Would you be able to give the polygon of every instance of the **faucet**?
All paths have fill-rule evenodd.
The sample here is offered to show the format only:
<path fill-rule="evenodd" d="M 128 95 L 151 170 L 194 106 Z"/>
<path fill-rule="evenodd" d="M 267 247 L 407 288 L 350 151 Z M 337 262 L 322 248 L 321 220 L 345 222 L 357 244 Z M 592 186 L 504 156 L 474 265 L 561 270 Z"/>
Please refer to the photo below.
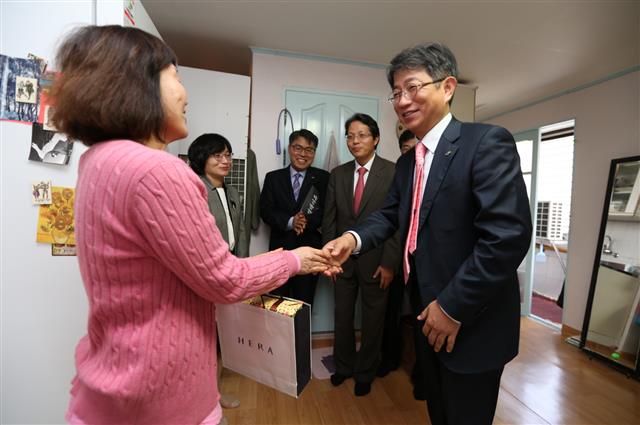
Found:
<path fill-rule="evenodd" d="M 616 258 L 620 255 L 619 254 L 612 251 L 612 239 L 610 235 L 605 235 L 603 245 L 603 251 L 602 249 L 603 254 L 607 255 L 611 255 L 615 258 Z"/>

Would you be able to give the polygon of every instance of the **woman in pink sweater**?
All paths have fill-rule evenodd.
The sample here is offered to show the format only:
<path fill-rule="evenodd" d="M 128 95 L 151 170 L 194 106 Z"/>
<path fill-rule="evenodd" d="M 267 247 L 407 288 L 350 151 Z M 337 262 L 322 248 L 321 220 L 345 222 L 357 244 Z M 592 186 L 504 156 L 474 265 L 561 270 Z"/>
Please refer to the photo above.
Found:
<path fill-rule="evenodd" d="M 312 248 L 272 252 L 242 260 L 231 255 L 208 210 L 205 186 L 183 161 L 163 151 L 168 143 L 187 136 L 185 113 L 187 94 L 178 77 L 174 53 L 162 41 L 138 29 L 115 26 L 99 27 L 84 27 L 69 36 L 59 48 L 57 62 L 61 74 L 54 87 L 56 128 L 91 147 L 80 158 L 75 210 L 78 260 L 89 303 L 88 333 L 76 347 L 76 367 L 67 419 L 70 423 L 217 424 L 222 419 L 216 380 L 216 331 L 214 303 L 231 303 L 275 289 L 296 273 L 322 273 L 330 266 L 326 255 Z"/>

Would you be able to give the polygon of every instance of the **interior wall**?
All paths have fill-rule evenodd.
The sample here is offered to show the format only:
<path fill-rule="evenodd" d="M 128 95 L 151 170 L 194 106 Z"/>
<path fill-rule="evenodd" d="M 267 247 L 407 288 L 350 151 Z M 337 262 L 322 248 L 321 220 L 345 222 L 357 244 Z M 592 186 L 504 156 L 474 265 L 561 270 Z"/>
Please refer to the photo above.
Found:
<path fill-rule="evenodd" d="M 189 133 L 186 138 L 171 143 L 168 148 L 172 154 L 187 154 L 189 146 L 196 138 L 205 133 L 218 133 L 228 139 L 232 146 L 233 154 L 235 159 L 245 159 L 247 150 L 250 86 L 250 77 L 188 67 L 179 66 L 180 78 L 188 94 L 187 123 Z"/>
<path fill-rule="evenodd" d="M 640 154 L 640 72 L 634 71 L 610 80 L 490 119 L 491 123 L 503 126 L 513 133 L 575 118 L 575 135 L 571 225 L 569 242 L 567 282 L 565 292 L 563 323 L 575 329 L 581 329 L 589 290 L 609 170 L 611 159 Z"/>

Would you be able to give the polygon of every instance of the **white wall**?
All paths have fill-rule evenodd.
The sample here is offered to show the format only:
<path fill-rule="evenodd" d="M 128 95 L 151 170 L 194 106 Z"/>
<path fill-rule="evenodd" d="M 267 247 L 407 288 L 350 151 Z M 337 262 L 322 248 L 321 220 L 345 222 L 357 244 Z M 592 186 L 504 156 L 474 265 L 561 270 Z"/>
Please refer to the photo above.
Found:
<path fill-rule="evenodd" d="M 504 126 L 513 133 L 575 118 L 574 164 L 571 223 L 568 259 L 568 270 L 563 319 L 563 323 L 575 329 L 581 329 L 587 300 L 608 176 L 611 159 L 640 154 L 640 72 L 635 71 L 601 83 L 536 104 L 526 108 L 491 119 L 489 122 Z"/>
<path fill-rule="evenodd" d="M 222 135 L 230 141 L 233 150 L 234 158 L 245 159 L 246 155 L 248 134 L 250 85 L 251 79 L 245 76 L 180 66 L 179 71 L 181 80 L 188 93 L 187 122 L 189 133 L 188 137 L 170 144 L 169 147 L 174 154 L 186 154 L 190 145 L 194 139 L 204 133 L 217 133 Z"/>
<path fill-rule="evenodd" d="M 75 187 L 79 157 L 86 149 L 81 143 L 75 143 L 69 165 L 59 166 L 28 161 L 31 139 L 31 125 L 4 121 L 0 124 L 1 198 L 1 267 L 0 274 L 1 300 L 2 376 L 1 423 L 63 423 L 69 397 L 70 382 L 75 373 L 74 352 L 77 342 L 86 332 L 87 302 L 77 263 L 76 257 L 51 257 L 51 245 L 35 243 L 38 207 L 31 204 L 30 182 L 50 178 L 55 186 Z M 30 52 L 49 60 L 51 69 L 56 46 L 66 32 L 77 26 L 98 22 L 102 24 L 123 24 L 123 0 L 111 1 L 80 0 L 75 2 L 61 1 L 28 1 L 14 2 L 0 1 L 0 53 L 10 56 L 25 58 Z"/>

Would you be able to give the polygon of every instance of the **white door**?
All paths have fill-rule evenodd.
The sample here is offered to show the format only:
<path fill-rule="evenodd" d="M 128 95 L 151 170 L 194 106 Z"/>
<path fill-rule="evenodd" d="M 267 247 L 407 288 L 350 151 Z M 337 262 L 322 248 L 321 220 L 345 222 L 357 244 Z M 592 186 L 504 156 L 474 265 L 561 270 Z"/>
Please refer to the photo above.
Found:
<path fill-rule="evenodd" d="M 308 129 L 318 137 L 319 141 L 313 166 L 330 171 L 335 166 L 349 161 L 353 159 L 346 145 L 344 123 L 355 113 L 365 113 L 378 121 L 379 99 L 375 97 L 357 95 L 345 93 L 323 92 L 304 89 L 285 89 L 285 106 L 292 114 L 294 131 L 303 128 Z M 312 332 L 332 332 L 334 328 L 334 292 L 333 283 L 321 276 L 316 292 L 312 312 Z M 288 141 L 288 137 L 291 132 L 291 126 L 286 126 L 283 140 L 283 166 L 288 164 L 289 160 L 286 156 Z M 355 326 L 359 328 L 360 323 L 359 304 L 356 308 Z"/>
<path fill-rule="evenodd" d="M 320 139 L 313 166 L 320 168 L 327 169 L 328 157 L 331 151 L 332 144 L 335 143 L 335 151 L 337 158 L 333 165 L 341 164 L 353 159 L 348 150 L 344 136 L 345 132 L 344 127 L 345 121 L 355 113 L 365 113 L 378 121 L 379 99 L 374 97 L 340 93 L 324 92 L 301 89 L 286 89 L 285 94 L 285 106 L 292 114 L 295 131 L 304 128 L 310 130 Z M 288 143 L 288 137 L 291 131 L 290 127 L 286 127 L 283 142 L 285 147 Z M 285 165 L 289 160 L 285 159 Z"/>
<path fill-rule="evenodd" d="M 538 129 L 534 129 L 516 134 L 514 136 L 521 163 L 521 167 L 529 198 L 532 221 L 534 224 L 530 247 L 526 256 L 518 270 L 518 278 L 520 283 L 521 303 L 521 314 L 525 316 L 529 316 L 531 312 L 532 291 L 534 275 L 535 235 L 537 219 L 536 197 L 537 175 L 537 166 L 539 143 L 539 133 Z"/>

